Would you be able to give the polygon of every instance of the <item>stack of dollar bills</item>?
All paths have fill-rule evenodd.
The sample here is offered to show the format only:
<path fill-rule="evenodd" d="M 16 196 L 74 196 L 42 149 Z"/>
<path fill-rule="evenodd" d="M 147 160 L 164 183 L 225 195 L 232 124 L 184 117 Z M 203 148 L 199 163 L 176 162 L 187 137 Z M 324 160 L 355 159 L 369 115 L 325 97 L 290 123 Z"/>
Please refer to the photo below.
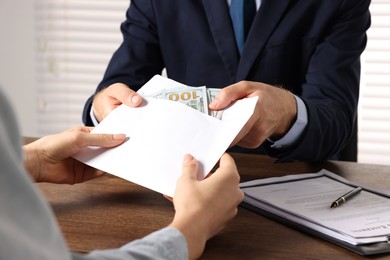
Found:
<path fill-rule="evenodd" d="M 157 93 L 152 94 L 147 96 L 148 97 L 176 101 L 180 102 L 203 113 L 207 114 L 221 120 L 223 114 L 223 110 L 215 111 L 209 109 L 209 105 L 215 98 L 220 90 L 215 88 L 208 88 L 204 86 L 198 87 L 191 87 L 183 86 L 179 87 L 170 89 L 164 89 Z"/>

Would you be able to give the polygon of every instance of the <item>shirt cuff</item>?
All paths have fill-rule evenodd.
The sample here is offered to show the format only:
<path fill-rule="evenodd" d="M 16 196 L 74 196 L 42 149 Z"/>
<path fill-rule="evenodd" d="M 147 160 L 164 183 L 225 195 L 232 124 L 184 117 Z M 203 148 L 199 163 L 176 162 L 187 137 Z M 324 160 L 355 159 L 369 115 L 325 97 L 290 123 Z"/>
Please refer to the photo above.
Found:
<path fill-rule="evenodd" d="M 90 113 L 90 117 L 94 126 L 97 126 L 99 123 L 94 115 L 93 111 L 94 109 L 93 110 L 93 105 L 92 103 Z"/>
<path fill-rule="evenodd" d="M 298 97 L 294 95 L 297 105 L 297 118 L 294 124 L 291 128 L 287 134 L 280 139 L 276 141 L 273 141 L 269 139 L 269 141 L 273 142 L 273 143 L 270 148 L 280 149 L 287 148 L 285 147 L 291 146 L 297 141 L 302 134 L 308 122 L 308 116 L 307 109 L 303 101 Z"/>

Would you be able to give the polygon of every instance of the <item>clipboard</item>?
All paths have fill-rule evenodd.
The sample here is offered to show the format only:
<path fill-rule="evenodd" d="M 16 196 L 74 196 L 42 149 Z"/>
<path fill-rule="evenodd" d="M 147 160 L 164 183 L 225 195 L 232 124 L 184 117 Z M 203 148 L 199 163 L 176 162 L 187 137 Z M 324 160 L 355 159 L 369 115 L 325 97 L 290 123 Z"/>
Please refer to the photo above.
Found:
<path fill-rule="evenodd" d="M 329 178 L 335 182 L 353 187 L 361 186 L 366 192 L 381 196 L 382 198 L 390 201 L 390 192 L 372 188 L 366 185 L 362 185 L 354 183 L 326 170 L 322 170 L 317 173 L 312 173 L 270 178 L 241 183 L 240 186 L 245 195 L 244 200 L 241 205 L 243 207 L 281 223 L 309 234 L 320 238 L 361 255 L 370 255 L 388 253 L 390 252 L 390 236 L 386 229 L 382 232 L 383 234 L 376 239 L 376 235 L 371 242 L 368 236 L 367 241 L 363 238 L 349 241 L 349 235 L 344 233 L 344 231 L 331 226 L 327 226 L 326 223 L 317 223 L 318 220 L 314 218 L 301 216 L 299 210 L 294 210 L 283 208 L 278 204 L 273 202 L 267 201 L 267 198 L 257 198 L 253 194 L 254 189 L 260 189 L 266 187 L 269 189 L 274 184 L 275 188 L 280 188 L 279 184 L 287 183 L 292 188 L 298 181 L 303 186 L 303 181 L 323 177 Z M 389 217 L 388 223 L 390 231 L 390 213 Z M 344 212 L 348 208 L 345 207 Z"/>

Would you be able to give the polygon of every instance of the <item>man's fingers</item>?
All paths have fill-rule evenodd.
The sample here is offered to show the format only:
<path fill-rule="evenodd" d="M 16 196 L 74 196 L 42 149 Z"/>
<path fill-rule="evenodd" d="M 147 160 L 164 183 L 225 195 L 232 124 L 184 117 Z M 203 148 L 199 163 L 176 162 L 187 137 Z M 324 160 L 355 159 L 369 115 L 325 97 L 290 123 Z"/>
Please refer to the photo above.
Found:
<path fill-rule="evenodd" d="M 142 97 L 137 93 L 124 84 L 120 83 L 116 83 L 112 85 L 111 85 L 107 91 L 109 91 L 109 96 L 117 100 L 126 105 L 131 107 L 135 107 L 139 106 L 142 102 Z"/>
<path fill-rule="evenodd" d="M 237 100 L 241 99 L 245 97 L 250 94 L 250 82 L 244 81 L 242 81 L 224 88 L 220 90 L 217 96 L 209 106 L 210 109 L 215 110 L 219 110 L 224 109 Z"/>
<path fill-rule="evenodd" d="M 138 107 L 142 102 L 142 97 L 137 93 L 131 89 L 126 85 L 122 83 L 115 83 L 100 91 L 100 92 L 95 95 L 92 106 L 94 115 L 96 119 L 100 122 L 114 109 L 119 105 L 124 104 L 130 107 Z"/>

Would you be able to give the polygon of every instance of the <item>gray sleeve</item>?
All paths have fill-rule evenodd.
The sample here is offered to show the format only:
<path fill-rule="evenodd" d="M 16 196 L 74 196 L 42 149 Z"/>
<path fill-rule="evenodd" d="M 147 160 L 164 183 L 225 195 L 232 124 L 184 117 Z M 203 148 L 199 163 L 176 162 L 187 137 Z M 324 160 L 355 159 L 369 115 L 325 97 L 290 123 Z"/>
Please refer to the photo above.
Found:
<path fill-rule="evenodd" d="M 22 156 L 21 143 L 16 121 L 12 108 L 0 89 L 0 147 L 2 151 L 0 156 L 0 259 L 18 259 L 41 260 L 70 260 L 70 255 L 68 249 L 64 241 L 59 227 L 49 205 L 47 204 L 42 195 L 33 184 L 31 178 L 24 168 Z"/>
<path fill-rule="evenodd" d="M 178 259 L 188 259 L 188 251 L 186 241 L 184 237 L 180 231 L 171 227 L 167 227 L 151 234 L 143 238 L 127 244 L 118 249 L 102 250 L 97 250 L 85 255 L 73 254 L 73 260 L 84 260 L 103 259 L 107 260 L 122 259 L 168 259 L 173 260 Z"/>

